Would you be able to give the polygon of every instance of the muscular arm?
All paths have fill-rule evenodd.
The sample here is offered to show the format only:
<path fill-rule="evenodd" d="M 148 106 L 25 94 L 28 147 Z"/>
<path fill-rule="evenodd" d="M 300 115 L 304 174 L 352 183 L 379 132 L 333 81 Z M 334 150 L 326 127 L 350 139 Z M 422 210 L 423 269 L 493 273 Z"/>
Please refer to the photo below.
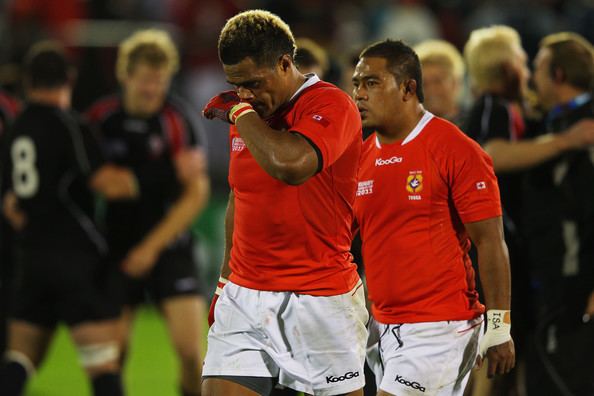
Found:
<path fill-rule="evenodd" d="M 231 273 L 229 265 L 230 258 L 230 254 L 233 242 L 234 216 L 234 194 L 232 190 L 229 195 L 228 203 L 225 215 L 224 228 L 225 226 L 225 245 L 224 256 L 222 265 L 221 270 L 221 277 L 228 279 Z"/>
<path fill-rule="evenodd" d="M 503 172 L 523 170 L 539 164 L 555 157 L 568 150 L 581 148 L 589 145 L 594 144 L 594 121 L 590 120 L 584 120 L 579 122 L 564 132 L 559 134 L 547 134 L 536 138 L 519 141 L 511 141 L 499 138 L 490 139 L 483 146 L 486 152 L 490 155 L 493 160 L 494 168 L 496 172 Z"/>
<path fill-rule="evenodd" d="M 153 266 L 159 255 L 181 232 L 185 231 L 207 203 L 210 192 L 209 179 L 204 166 L 199 166 L 195 172 L 181 171 L 178 165 L 178 177 L 183 185 L 183 192 L 161 220 L 145 237 L 140 243 L 129 252 L 123 263 L 124 269 L 133 276 L 141 276 Z"/>
<path fill-rule="evenodd" d="M 511 281 L 508 252 L 503 236 L 503 228 L 501 216 L 489 219 L 471 223 L 466 223 L 465 227 L 478 252 L 478 263 L 481 283 L 482 283 L 487 309 L 492 309 L 509 310 L 511 297 Z"/>
<path fill-rule="evenodd" d="M 515 351 L 513 341 L 510 337 L 509 332 L 510 320 L 509 315 L 511 295 L 511 284 L 508 253 L 503 237 L 503 229 L 501 216 L 481 221 L 464 224 L 478 251 L 479 271 L 487 308 L 487 330 L 479 346 L 481 353 L 477 360 L 478 365 L 482 364 L 483 352 L 488 360 L 487 376 L 491 378 L 496 374 L 506 374 L 515 366 Z M 507 322 L 507 330 L 502 326 Z"/>
<path fill-rule="evenodd" d="M 237 122 L 237 130 L 256 161 L 269 175 L 290 185 L 299 185 L 317 173 L 319 163 L 318 156 L 314 148 L 305 138 L 300 135 L 284 131 L 275 130 L 269 127 L 256 113 L 252 112 L 241 117 Z"/>

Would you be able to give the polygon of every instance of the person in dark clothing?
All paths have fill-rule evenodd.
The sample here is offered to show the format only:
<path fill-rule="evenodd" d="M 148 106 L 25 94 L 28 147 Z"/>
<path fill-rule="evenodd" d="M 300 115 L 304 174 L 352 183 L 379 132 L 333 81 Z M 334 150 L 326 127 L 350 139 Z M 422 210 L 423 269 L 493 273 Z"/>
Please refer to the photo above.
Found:
<path fill-rule="evenodd" d="M 533 340 L 534 351 L 527 366 L 528 394 L 594 395 L 594 362 L 591 358 L 594 354 L 594 247 L 594 146 L 568 151 L 530 171 L 526 180 L 526 201 L 531 203 L 525 207 L 526 226 L 533 284 L 535 285 L 537 326 Z M 594 103 L 591 98 L 594 85 L 594 63 L 592 46 L 587 40 L 573 33 L 557 33 L 544 38 L 534 62 L 534 80 L 540 100 L 547 111 L 543 121 L 543 131 L 556 135 L 583 119 L 594 117 Z"/>
<path fill-rule="evenodd" d="M 205 311 L 194 256 L 194 243 L 189 227 L 208 201 L 209 185 L 203 154 L 206 141 L 192 114 L 182 102 L 168 94 L 170 82 L 178 66 L 178 53 L 167 33 L 157 30 L 143 30 L 135 33 L 120 45 L 116 69 L 118 78 L 122 86 L 122 93 L 100 100 L 89 109 L 86 117 L 98 129 L 103 153 L 110 163 L 130 168 L 134 172 L 139 188 L 139 198 L 133 201 L 107 203 L 105 220 L 106 232 L 114 263 L 121 263 L 126 274 L 123 289 L 122 348 L 127 345 L 135 310 L 148 294 L 153 302 L 158 305 L 166 321 L 181 367 L 180 390 L 183 395 L 199 395 L 201 366 L 200 337 Z"/>
<path fill-rule="evenodd" d="M 0 354 L 4 353 L 6 345 L 6 323 L 7 319 L 10 295 L 9 289 L 11 282 L 13 270 L 12 261 L 12 241 L 13 237 L 11 228 L 7 221 L 0 215 L 0 300 L 2 303 L 0 306 Z M 19 111 L 21 106 L 20 102 L 1 89 L 0 91 L 0 151 L 3 150 L 6 133 L 8 129 L 12 124 Z"/>
<path fill-rule="evenodd" d="M 525 247 L 527 243 L 523 214 L 527 204 L 523 199 L 522 189 L 526 170 L 570 150 L 594 142 L 594 130 L 592 121 L 582 123 L 562 133 L 541 135 L 537 137 L 529 136 L 528 131 L 538 128 L 538 123 L 532 121 L 527 106 L 529 71 L 527 65 L 527 57 L 522 47 L 518 33 L 508 26 L 494 26 L 473 31 L 464 51 L 473 91 L 478 97 L 470 110 L 464 131 L 482 145 L 492 158 L 499 183 L 504 213 L 504 223 L 506 242 L 508 246 L 512 271 L 512 321 L 516 324 L 513 330 L 518 349 L 518 359 L 522 362 L 528 335 L 534 326 L 534 311 L 530 280 L 530 258 Z M 508 388 L 514 384 L 497 384 Z"/>
<path fill-rule="evenodd" d="M 129 199 L 137 195 L 133 175 L 124 169 L 103 165 L 98 145 L 89 132 L 69 110 L 74 72 L 60 46 L 50 42 L 42 42 L 32 47 L 25 61 L 25 86 L 28 102 L 22 114 L 18 116 L 6 138 L 1 158 L 3 214 L 16 232 L 14 297 L 10 315 L 8 348 L 0 369 L 0 393 L 9 396 L 21 395 L 25 384 L 42 361 L 59 321 L 65 322 L 78 349 L 80 360 L 92 382 L 94 394 L 98 396 L 122 396 L 117 337 L 117 319 L 120 313 L 119 305 L 104 294 L 103 284 L 110 281 L 111 275 L 104 261 L 107 246 L 92 220 L 94 198 L 92 192 L 99 192 L 108 199 Z"/>

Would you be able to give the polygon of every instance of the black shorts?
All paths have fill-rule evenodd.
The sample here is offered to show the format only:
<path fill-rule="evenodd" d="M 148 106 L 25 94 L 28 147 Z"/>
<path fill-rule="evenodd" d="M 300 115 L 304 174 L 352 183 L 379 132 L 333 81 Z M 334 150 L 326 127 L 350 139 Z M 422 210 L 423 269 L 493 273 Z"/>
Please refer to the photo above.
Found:
<path fill-rule="evenodd" d="M 91 245 L 89 249 L 78 246 L 59 247 L 59 246 L 18 249 L 16 260 L 13 297 L 10 317 L 45 327 L 54 327 L 60 320 L 71 326 L 85 322 L 98 321 L 118 318 L 121 312 L 119 301 L 106 292 L 117 279 L 112 265 L 107 265 Z"/>
<path fill-rule="evenodd" d="M 123 305 L 137 305 L 146 301 L 147 299 L 158 304 L 166 299 L 178 296 L 193 295 L 201 295 L 202 291 L 199 282 L 197 267 L 194 258 L 193 249 L 190 245 L 166 250 L 159 258 L 152 270 L 146 277 L 139 279 L 126 276 L 124 287 L 123 300 Z"/>

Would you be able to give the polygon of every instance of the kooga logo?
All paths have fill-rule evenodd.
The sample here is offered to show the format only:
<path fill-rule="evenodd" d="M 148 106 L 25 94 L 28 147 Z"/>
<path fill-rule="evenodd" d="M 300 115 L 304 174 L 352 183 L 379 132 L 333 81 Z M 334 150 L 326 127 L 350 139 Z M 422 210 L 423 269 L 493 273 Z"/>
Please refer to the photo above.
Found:
<path fill-rule="evenodd" d="M 395 381 L 399 383 L 412 388 L 413 389 L 418 390 L 424 393 L 426 389 L 426 388 L 421 386 L 418 382 L 412 382 L 404 379 L 401 375 L 397 375 L 395 379 Z"/>
<path fill-rule="evenodd" d="M 393 156 L 393 157 L 386 159 L 377 158 L 375 162 L 375 166 L 391 165 L 392 164 L 400 163 L 403 161 L 403 157 L 401 157 Z"/>
<path fill-rule="evenodd" d="M 327 383 L 334 383 L 339 382 L 357 377 L 359 376 L 359 372 L 348 372 L 343 375 L 338 377 L 332 376 L 326 376 L 326 379 Z"/>

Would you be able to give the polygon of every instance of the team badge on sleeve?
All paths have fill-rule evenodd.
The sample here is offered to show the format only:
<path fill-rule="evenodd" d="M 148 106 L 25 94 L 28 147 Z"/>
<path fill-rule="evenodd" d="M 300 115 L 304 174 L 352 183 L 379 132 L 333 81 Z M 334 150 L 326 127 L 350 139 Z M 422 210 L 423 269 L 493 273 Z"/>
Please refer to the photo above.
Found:
<path fill-rule="evenodd" d="M 325 118 L 320 115 L 313 115 L 312 117 L 316 122 L 320 123 L 323 127 L 327 127 L 329 125 L 329 121 L 325 119 Z"/>

